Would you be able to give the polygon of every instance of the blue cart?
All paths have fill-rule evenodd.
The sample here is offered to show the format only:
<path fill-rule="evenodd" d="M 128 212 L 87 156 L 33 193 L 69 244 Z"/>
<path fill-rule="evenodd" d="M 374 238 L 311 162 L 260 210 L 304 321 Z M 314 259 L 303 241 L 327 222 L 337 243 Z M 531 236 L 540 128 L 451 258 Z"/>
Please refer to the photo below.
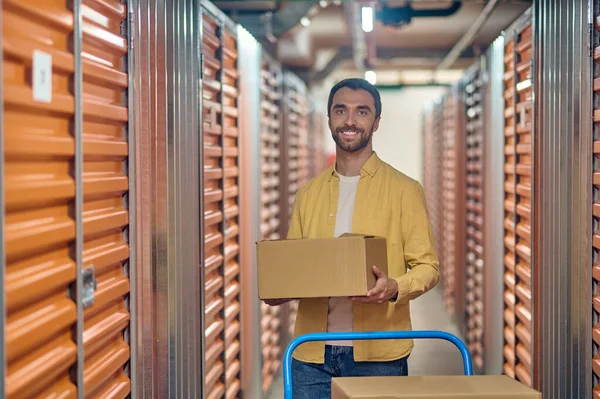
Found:
<path fill-rule="evenodd" d="M 283 370 L 284 384 L 284 399 L 292 399 L 292 377 L 291 373 L 292 357 L 293 352 L 300 344 L 313 341 L 342 340 L 370 340 L 393 339 L 440 339 L 449 341 L 459 348 L 463 361 L 465 375 L 469 376 L 473 375 L 472 364 L 470 353 L 464 342 L 454 335 L 443 331 L 427 330 L 418 330 L 416 331 L 395 331 L 373 332 L 351 332 L 329 333 L 314 333 L 302 335 L 292 340 L 286 349 L 284 356 Z"/>

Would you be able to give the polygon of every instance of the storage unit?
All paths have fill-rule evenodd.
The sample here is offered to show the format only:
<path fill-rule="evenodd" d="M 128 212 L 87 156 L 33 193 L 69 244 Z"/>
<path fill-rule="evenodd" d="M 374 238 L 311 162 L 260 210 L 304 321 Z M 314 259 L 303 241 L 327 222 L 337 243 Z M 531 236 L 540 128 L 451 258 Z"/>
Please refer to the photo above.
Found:
<path fill-rule="evenodd" d="M 441 178 L 440 207 L 441 214 L 440 223 L 440 232 L 441 248 L 438 254 L 442 269 L 444 301 L 449 312 L 455 316 L 460 327 L 462 323 L 464 308 L 463 304 L 464 268 L 463 264 L 465 251 L 464 226 L 465 221 L 464 180 L 464 119 L 463 115 L 464 103 L 461 92 L 462 84 L 458 83 L 449 89 L 442 99 L 443 124 L 442 137 L 436 141 L 441 148 L 440 180 Z"/>
<path fill-rule="evenodd" d="M 483 162 L 485 142 L 483 106 L 484 94 L 484 85 L 479 63 L 475 63 L 466 73 L 464 77 L 465 114 L 466 166 L 466 217 L 465 300 L 466 342 L 473 358 L 474 363 L 479 369 L 483 368 L 484 300 L 484 243 L 485 224 L 484 219 L 484 198 L 483 183 L 484 175 Z"/>
<path fill-rule="evenodd" d="M 444 205 L 445 201 L 444 194 L 444 165 L 443 161 L 444 153 L 444 138 L 446 122 L 444 112 L 445 101 L 447 101 L 447 95 L 438 101 L 429 105 L 424 115 L 424 158 L 425 162 L 424 179 L 424 187 L 429 216 L 435 240 L 436 251 L 440 260 L 440 279 L 444 289 L 444 299 L 445 305 L 449 311 L 454 312 L 454 298 L 451 294 L 453 290 L 455 277 L 451 270 L 447 267 L 444 255 L 447 243 L 444 237 Z M 449 118 L 447 124 L 452 124 Z"/>
<path fill-rule="evenodd" d="M 600 120 L 600 4 L 595 2 L 594 10 L 595 20 L 592 45 L 594 46 L 593 53 L 594 60 L 593 65 L 593 75 L 594 79 L 593 86 L 593 123 L 592 130 L 593 144 L 591 164 L 593 168 L 592 211 L 593 216 L 592 259 L 593 264 L 592 269 L 592 294 L 593 312 L 592 321 L 593 357 L 592 361 L 593 383 L 593 398 L 600 398 L 600 133 L 598 127 Z"/>
<path fill-rule="evenodd" d="M 127 89 L 128 85 L 127 63 L 128 39 L 121 32 L 121 24 L 127 22 L 127 8 L 120 1 L 111 0 L 70 7 L 62 1 L 5 1 L 2 5 L 3 89 L 3 141 L 4 255 L 6 264 L 4 285 L 7 317 L 4 329 L 7 370 L 4 389 L 7 398 L 97 396 L 127 397 L 131 390 L 127 366 L 130 358 L 129 313 L 129 214 L 128 210 L 129 168 Z"/>
<path fill-rule="evenodd" d="M 310 175 L 308 155 L 308 106 L 306 84 L 292 72 L 285 70 L 283 78 L 283 134 L 280 149 L 282 166 L 281 171 L 282 175 L 287 177 L 280 186 L 281 192 L 280 202 L 281 206 L 281 224 L 280 235 L 286 238 L 289 227 L 289 222 L 295 196 L 297 190 L 308 182 Z M 285 321 L 288 339 L 293 334 L 298 303 L 296 300 L 286 304 L 287 309 Z M 281 343 L 287 346 L 287 340 Z"/>
<path fill-rule="evenodd" d="M 261 239 L 280 239 L 280 193 L 279 188 L 282 180 L 280 160 L 280 140 L 282 132 L 281 122 L 282 118 L 281 110 L 282 104 L 282 84 L 283 78 L 281 65 L 262 50 L 261 65 L 261 116 L 260 121 L 261 129 L 260 133 L 261 141 L 261 219 Z M 282 306 L 272 307 L 261 303 L 261 332 L 262 368 L 262 390 L 265 394 L 271 385 L 274 377 L 280 368 L 282 351 L 280 338 Z"/>
<path fill-rule="evenodd" d="M 504 353 L 505 359 L 504 372 L 509 375 L 530 386 L 532 385 L 532 358 L 533 352 L 532 319 L 534 295 L 532 288 L 533 261 L 532 254 L 532 166 L 534 126 L 533 85 L 533 42 L 531 13 L 527 12 L 506 32 L 505 57 L 505 131 L 506 141 L 505 152 L 506 156 L 505 171 L 505 244 L 506 248 L 505 261 L 505 342 Z"/>
<path fill-rule="evenodd" d="M 240 388 L 240 307 L 239 298 L 240 290 L 239 237 L 238 138 L 240 133 L 238 127 L 238 86 L 236 28 L 228 19 L 204 6 L 202 17 L 203 80 L 202 136 L 204 145 L 203 166 L 204 195 L 203 199 L 204 221 L 204 236 L 202 252 L 204 260 L 205 348 L 205 376 L 204 387 L 207 398 L 214 399 L 223 397 L 232 398 L 238 395 Z"/>

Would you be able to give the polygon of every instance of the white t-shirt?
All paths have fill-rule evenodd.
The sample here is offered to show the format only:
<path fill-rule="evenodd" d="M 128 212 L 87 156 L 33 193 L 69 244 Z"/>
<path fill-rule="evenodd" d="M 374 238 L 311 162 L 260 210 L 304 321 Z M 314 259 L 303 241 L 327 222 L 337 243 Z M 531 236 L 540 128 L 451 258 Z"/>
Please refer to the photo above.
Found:
<path fill-rule="evenodd" d="M 357 186 L 361 176 L 346 177 L 339 174 L 340 180 L 339 195 L 337 211 L 335 231 L 334 236 L 338 237 L 343 234 L 352 232 L 352 221 L 356 192 Z M 327 324 L 327 332 L 349 332 L 353 331 L 353 316 L 352 311 L 353 305 L 351 300 L 347 297 L 329 298 L 329 306 Z M 347 341 L 327 341 L 326 345 L 352 346 L 353 342 L 349 340 Z"/>

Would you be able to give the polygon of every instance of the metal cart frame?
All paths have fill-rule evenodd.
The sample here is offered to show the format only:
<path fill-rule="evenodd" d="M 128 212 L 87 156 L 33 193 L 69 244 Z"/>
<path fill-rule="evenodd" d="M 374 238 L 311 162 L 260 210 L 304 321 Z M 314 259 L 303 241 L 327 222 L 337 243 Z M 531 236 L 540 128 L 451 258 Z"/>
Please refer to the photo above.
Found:
<path fill-rule="evenodd" d="M 369 332 L 349 332 L 327 333 L 312 333 L 299 336 L 292 340 L 286 349 L 284 356 L 283 370 L 284 386 L 284 399 L 292 399 L 292 374 L 291 376 L 292 355 L 295 349 L 300 345 L 307 342 L 317 341 L 338 340 L 371 340 L 394 339 L 439 339 L 448 341 L 454 344 L 459 350 L 462 356 L 464 368 L 464 374 L 468 376 L 473 376 L 472 361 L 469 350 L 464 342 L 453 334 L 442 331 L 430 330 L 416 330 L 414 331 L 391 331 Z"/>

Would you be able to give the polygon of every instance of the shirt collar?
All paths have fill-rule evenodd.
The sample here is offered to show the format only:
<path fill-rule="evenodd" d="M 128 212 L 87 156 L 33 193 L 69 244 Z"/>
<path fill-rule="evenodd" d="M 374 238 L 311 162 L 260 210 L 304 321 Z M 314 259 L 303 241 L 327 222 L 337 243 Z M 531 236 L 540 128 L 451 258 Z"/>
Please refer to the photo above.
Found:
<path fill-rule="evenodd" d="M 381 163 L 380 159 L 374 150 L 372 154 L 362 167 L 360 175 L 363 177 L 366 175 L 373 177 L 377 171 Z M 337 179 L 336 164 L 335 160 L 333 164 L 329 167 L 328 180 L 329 182 L 335 176 Z"/>

